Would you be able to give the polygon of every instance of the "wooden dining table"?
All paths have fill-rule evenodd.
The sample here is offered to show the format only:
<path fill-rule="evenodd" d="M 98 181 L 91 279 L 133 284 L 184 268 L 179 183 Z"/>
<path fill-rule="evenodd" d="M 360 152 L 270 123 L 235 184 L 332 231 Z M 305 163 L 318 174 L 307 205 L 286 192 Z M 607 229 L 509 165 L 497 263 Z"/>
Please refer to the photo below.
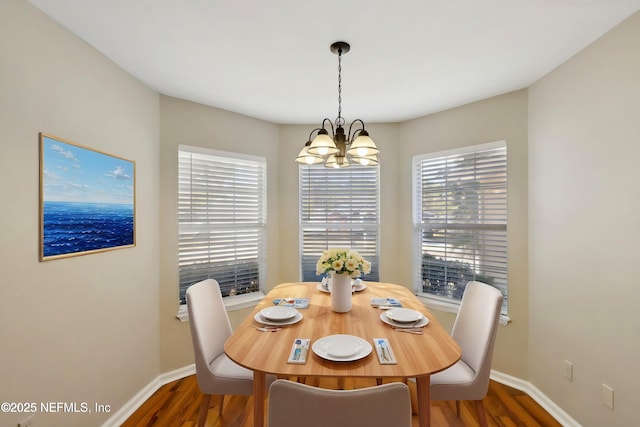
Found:
<path fill-rule="evenodd" d="M 364 282 L 367 288 L 353 294 L 351 312 L 337 313 L 331 309 L 330 294 L 321 290 L 318 282 L 281 283 L 272 289 L 245 320 L 236 329 L 224 345 L 225 352 L 233 361 L 253 371 L 254 375 L 253 393 L 254 411 L 254 427 L 264 427 L 266 375 L 273 374 L 279 377 L 332 377 L 340 379 L 349 378 L 416 378 L 419 423 L 420 427 L 428 427 L 430 423 L 430 375 L 454 365 L 461 357 L 461 348 L 409 289 L 403 286 L 388 283 Z M 292 364 L 287 362 L 295 339 L 309 338 L 311 345 L 317 340 L 334 334 L 347 334 L 359 337 L 372 344 L 374 338 L 386 338 L 395 356 L 397 364 L 381 364 L 375 349 L 367 356 L 355 361 L 331 361 L 315 354 L 310 345 L 305 364 Z M 371 305 L 371 298 L 396 298 L 404 307 L 420 311 L 430 320 L 421 334 L 402 333 L 380 319 L 383 310 Z M 299 322 L 285 326 L 277 332 L 263 332 L 257 329 L 261 324 L 254 319 L 255 315 L 265 308 L 274 306 L 275 299 L 309 298 L 309 307 L 297 309 L 304 316 Z"/>

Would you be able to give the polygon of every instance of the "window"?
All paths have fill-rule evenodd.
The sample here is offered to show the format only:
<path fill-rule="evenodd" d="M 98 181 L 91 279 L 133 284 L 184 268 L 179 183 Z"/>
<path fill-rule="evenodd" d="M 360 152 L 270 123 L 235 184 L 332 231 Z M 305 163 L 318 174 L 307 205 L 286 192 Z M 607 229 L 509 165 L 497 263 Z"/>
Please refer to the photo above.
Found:
<path fill-rule="evenodd" d="M 506 143 L 502 141 L 474 146 L 458 150 L 415 156 L 413 160 L 413 188 L 415 260 L 414 264 L 415 278 L 419 293 L 446 303 L 459 304 L 467 282 L 473 279 L 487 283 L 499 289 L 504 294 L 503 314 L 507 315 L 507 174 Z"/>
<path fill-rule="evenodd" d="M 266 216 L 266 160 L 263 158 L 216 151 L 181 145 L 179 149 L 178 187 L 179 255 L 179 278 L 181 303 L 185 303 L 185 291 L 191 284 L 212 277 L 219 282 L 223 296 L 254 292 L 258 291 L 266 276 L 264 257 Z"/>
<path fill-rule="evenodd" d="M 372 264 L 372 271 L 364 278 L 374 281 L 379 281 L 379 167 L 352 166 L 344 169 L 333 169 L 322 166 L 313 166 L 303 165 L 299 167 L 301 263 L 301 276 L 303 281 L 319 281 L 316 271 L 316 263 L 323 250 L 333 247 L 350 248 L 357 251 Z"/>

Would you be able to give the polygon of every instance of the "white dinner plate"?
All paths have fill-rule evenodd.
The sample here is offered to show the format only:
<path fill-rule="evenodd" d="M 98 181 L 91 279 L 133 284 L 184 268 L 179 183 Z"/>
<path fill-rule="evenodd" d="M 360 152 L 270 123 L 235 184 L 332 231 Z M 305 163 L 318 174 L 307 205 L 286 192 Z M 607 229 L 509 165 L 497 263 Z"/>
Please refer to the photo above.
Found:
<path fill-rule="evenodd" d="M 313 343 L 312 348 L 313 352 L 322 358 L 333 361 L 353 361 L 361 359 L 369 355 L 372 350 L 372 345 L 365 340 L 356 336 L 344 334 L 332 335 L 319 339 Z"/>
<path fill-rule="evenodd" d="M 330 293 L 330 288 L 327 286 L 326 288 L 322 283 L 318 283 L 316 287 L 319 291 L 327 293 Z"/>
<path fill-rule="evenodd" d="M 418 311 L 410 309 L 402 308 L 392 308 L 386 312 L 387 317 L 392 320 L 399 323 L 413 323 L 423 318 L 425 316 Z"/>
<path fill-rule="evenodd" d="M 266 325 L 279 326 L 289 325 L 294 324 L 298 322 L 303 319 L 303 314 L 296 310 L 298 312 L 292 318 L 282 321 L 276 321 L 270 320 L 262 316 L 260 311 L 254 315 L 254 319 L 258 322 Z"/>
<path fill-rule="evenodd" d="M 353 285 L 352 286 L 353 291 L 358 292 L 359 292 L 367 288 L 366 284 L 362 283 L 364 282 L 360 282 Z M 327 293 L 330 293 L 330 286 L 324 287 L 321 283 L 316 286 L 316 287 L 319 291 Z"/>
<path fill-rule="evenodd" d="M 429 323 L 429 320 L 425 315 L 421 320 L 416 323 L 404 323 L 396 322 L 390 319 L 386 316 L 387 311 L 383 311 L 380 315 L 380 319 L 384 322 L 392 326 L 399 328 L 417 328 L 425 326 Z"/>
<path fill-rule="evenodd" d="M 363 290 L 367 287 L 362 281 L 355 283 L 352 287 L 355 292 L 359 292 Z"/>
<path fill-rule="evenodd" d="M 290 319 L 294 317 L 298 311 L 294 308 L 285 306 L 275 306 L 273 307 L 268 307 L 261 310 L 260 313 L 262 317 L 268 320 L 275 321 L 284 321 Z"/>

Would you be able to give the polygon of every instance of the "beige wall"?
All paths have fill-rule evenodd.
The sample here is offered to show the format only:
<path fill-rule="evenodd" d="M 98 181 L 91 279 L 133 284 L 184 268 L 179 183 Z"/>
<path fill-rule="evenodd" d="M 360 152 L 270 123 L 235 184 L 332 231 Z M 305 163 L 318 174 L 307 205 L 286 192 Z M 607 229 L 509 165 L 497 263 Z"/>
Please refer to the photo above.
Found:
<path fill-rule="evenodd" d="M 105 403 L 117 409 L 159 374 L 193 363 L 188 325 L 175 319 L 177 304 L 176 148 L 180 143 L 268 157 L 268 286 L 298 278 L 298 212 L 297 165 L 292 161 L 314 126 L 280 125 L 156 94 L 23 0 L 0 1 L 0 173 L 2 281 L 0 285 L 1 401 L 82 401 Z M 412 155 L 499 140 L 507 140 L 509 177 L 509 314 L 513 323 L 500 327 L 493 368 L 531 382 L 584 425 L 633 425 L 633 380 L 639 376 L 635 355 L 640 351 L 635 312 L 638 295 L 634 268 L 639 260 L 634 245 L 640 237 L 636 219 L 639 206 L 637 169 L 640 99 L 640 17 L 639 13 L 530 88 L 399 124 L 370 124 L 368 128 L 381 149 L 381 280 L 400 283 L 411 288 L 411 159 Z M 38 262 L 38 134 L 42 131 L 137 161 L 137 247 L 43 263 Z M 108 415 L 37 414 L 37 426 L 72 426 L 99 425 Z M 616 388 L 616 409 L 613 413 L 600 404 L 600 386 L 603 381 Z M 562 359 L 575 362 L 574 383 L 562 379 Z M 13 425 L 25 417 L 0 413 L 0 424 Z M 453 314 L 437 313 L 444 326 L 451 327 Z M 230 313 L 234 324 L 247 315 L 247 309 Z"/>
<path fill-rule="evenodd" d="M 505 139 L 508 145 L 509 191 L 509 283 L 511 324 L 500 327 L 494 363 L 494 369 L 522 378 L 527 378 L 527 351 L 528 317 L 527 292 L 527 91 L 523 90 L 400 124 L 371 124 L 366 126 L 381 151 L 381 264 L 380 268 L 381 280 L 401 284 L 412 289 L 411 161 L 413 155 Z M 299 280 L 298 193 L 298 165 L 293 161 L 314 125 L 275 125 L 247 117 L 173 98 L 161 96 L 161 186 L 163 190 L 161 197 L 161 227 L 163 234 L 161 245 L 161 323 L 163 372 L 192 363 L 192 353 L 188 325 L 175 319 L 177 307 L 177 231 L 175 211 L 176 201 L 176 151 L 179 143 L 265 156 L 269 157 L 269 230 L 278 230 L 269 236 L 269 286 L 282 282 Z M 449 313 L 437 313 L 444 326 L 450 328 L 455 316 Z M 232 323 L 238 323 L 249 311 L 230 312 Z M 243 135 L 238 135 L 238 129 L 243 129 Z M 248 144 L 244 141 L 263 141 Z"/>
<path fill-rule="evenodd" d="M 508 326 L 500 326 L 494 355 L 493 368 L 505 373 L 521 378 L 527 378 L 528 293 L 527 276 L 527 90 L 521 90 L 432 115 L 402 123 L 401 143 L 396 145 L 400 151 L 400 176 L 396 178 L 401 196 L 398 210 L 401 214 L 398 231 L 404 244 L 395 253 L 397 263 L 403 266 L 403 282 L 411 282 L 410 263 L 412 259 L 410 242 L 412 237 L 411 184 L 411 159 L 414 155 L 439 151 L 494 141 L 505 140 L 507 144 L 508 192 L 508 269 L 509 315 L 511 322 Z M 436 313 L 443 326 L 450 328 L 456 316 L 451 313 Z"/>
<path fill-rule="evenodd" d="M 161 231 L 160 250 L 160 317 L 162 372 L 170 371 L 193 363 L 193 353 L 188 323 L 182 323 L 176 319 L 179 299 L 177 253 L 178 249 L 177 206 L 177 160 L 178 146 L 182 144 L 232 152 L 261 156 L 267 158 L 267 252 L 268 256 L 267 277 L 267 289 L 279 283 L 279 227 L 278 223 L 279 211 L 278 171 L 280 163 L 278 155 L 278 126 L 264 121 L 175 98 L 160 96 L 161 135 L 160 166 L 161 170 L 160 183 L 161 192 L 160 209 L 160 227 Z M 230 312 L 231 324 L 236 324 L 248 314 L 248 309 Z"/>
<path fill-rule="evenodd" d="M 527 238 L 526 137 L 527 91 L 519 91 L 401 124 L 369 124 L 367 128 L 381 150 L 381 274 L 381 280 L 401 284 L 412 289 L 411 168 L 412 155 L 498 140 L 506 140 L 508 145 L 509 191 L 509 255 L 510 315 L 513 323 L 500 329 L 495 359 L 495 369 L 523 378 L 527 377 Z M 188 325 L 175 320 L 177 295 L 176 236 L 176 150 L 179 143 L 268 156 L 270 165 L 269 182 L 269 225 L 278 231 L 269 236 L 269 286 L 282 282 L 299 280 L 298 251 L 298 165 L 293 160 L 305 142 L 313 125 L 275 125 L 213 108 L 163 96 L 161 96 L 162 188 L 171 190 L 162 192 L 161 227 L 163 231 L 161 272 L 162 288 L 161 319 L 163 370 L 175 369 L 192 362 Z M 445 327 L 451 327 L 454 314 L 438 313 Z M 232 138 L 229 129 L 245 129 L 246 137 Z M 231 313 L 232 323 L 236 323 L 248 313 L 244 311 Z M 266 150 L 276 144 L 279 148 L 270 155 Z M 245 140 L 259 140 L 263 143 L 245 144 Z"/>
<path fill-rule="evenodd" d="M 640 153 L 640 12 L 628 20 L 535 84 L 530 89 L 529 155 L 530 285 L 530 380 L 544 393 L 585 426 L 637 426 L 637 381 L 639 377 L 640 334 L 638 277 L 640 229 L 638 222 L 640 207 L 640 170 L 637 165 Z M 615 408 L 613 412 L 601 404 L 601 383 L 606 383 L 615 389 Z M 575 363 L 573 383 L 562 378 L 562 365 L 564 358 Z"/>
<path fill-rule="evenodd" d="M 371 124 L 366 127 L 381 151 L 381 234 L 380 245 L 381 253 L 380 280 L 397 283 L 412 289 L 412 251 L 411 162 L 414 155 L 506 139 L 508 145 L 509 203 L 509 309 L 512 322 L 507 326 L 500 326 L 494 364 L 495 369 L 522 378 L 527 378 L 527 336 L 528 332 L 527 273 L 527 91 L 523 90 L 399 124 Z M 314 126 L 281 126 L 280 148 L 281 154 L 280 177 L 280 223 L 293 225 L 281 228 L 281 281 L 298 280 L 298 264 L 287 261 L 298 258 L 298 166 L 293 161 Z M 437 313 L 444 326 L 450 329 L 455 316 L 449 313 Z"/>
<path fill-rule="evenodd" d="M 280 125 L 280 153 L 281 163 L 279 169 L 280 221 L 282 225 L 280 229 L 281 243 L 279 250 L 281 254 L 280 281 L 300 281 L 299 264 L 299 238 L 298 234 L 299 214 L 298 163 L 293 161 L 306 142 L 311 130 L 318 126 L 310 125 Z M 380 209 L 381 225 L 380 245 L 381 253 L 380 280 L 397 282 L 409 286 L 410 282 L 403 283 L 395 254 L 396 248 L 401 246 L 398 234 L 398 208 L 399 196 L 397 176 L 401 164 L 398 160 L 399 128 L 398 124 L 367 124 L 367 129 L 382 152 L 379 160 L 385 165 L 381 169 Z"/>
<path fill-rule="evenodd" d="M 159 119 L 158 96 L 95 50 L 23 0 L 1 0 L 0 5 L 0 158 L 0 265 L 0 402 L 83 402 L 109 404 L 115 411 L 158 375 L 160 368 L 158 302 L 159 267 L 158 262 L 158 159 Z M 137 247 L 46 262 L 38 262 L 39 221 L 39 161 L 38 134 L 42 131 L 112 154 L 136 161 L 137 195 Z M 99 424 L 112 414 L 48 414 L 38 412 L 33 423 L 38 426 L 82 427 Z M 14 426 L 25 418 L 24 414 L 0 413 L 0 426 Z"/>

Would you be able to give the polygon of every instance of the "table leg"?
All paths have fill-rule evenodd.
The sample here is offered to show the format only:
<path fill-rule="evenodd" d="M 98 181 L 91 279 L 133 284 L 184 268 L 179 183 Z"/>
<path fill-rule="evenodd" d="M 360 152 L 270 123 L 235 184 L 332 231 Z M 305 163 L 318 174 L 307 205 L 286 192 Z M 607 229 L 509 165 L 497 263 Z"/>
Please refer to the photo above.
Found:
<path fill-rule="evenodd" d="M 263 372 L 258 371 L 254 371 L 253 389 L 254 411 L 254 427 L 260 427 L 264 426 L 264 417 L 265 407 L 264 409 L 265 396 L 266 374 Z"/>
<path fill-rule="evenodd" d="M 428 375 L 416 377 L 417 393 L 418 406 L 419 426 L 422 427 L 430 427 L 430 376 Z"/>

